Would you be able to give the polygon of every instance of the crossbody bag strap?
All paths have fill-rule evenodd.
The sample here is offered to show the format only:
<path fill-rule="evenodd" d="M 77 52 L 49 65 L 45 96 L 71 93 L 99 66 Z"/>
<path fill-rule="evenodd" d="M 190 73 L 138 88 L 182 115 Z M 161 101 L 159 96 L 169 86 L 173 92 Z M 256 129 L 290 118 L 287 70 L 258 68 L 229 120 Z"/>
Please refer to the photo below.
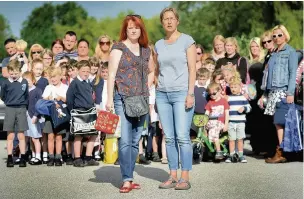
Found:
<path fill-rule="evenodd" d="M 140 64 L 142 67 L 141 66 L 142 74 L 142 91 L 141 91 L 143 94 L 144 84 L 144 66 L 142 54 L 142 50 L 143 50 L 142 46 L 140 46 Z"/>

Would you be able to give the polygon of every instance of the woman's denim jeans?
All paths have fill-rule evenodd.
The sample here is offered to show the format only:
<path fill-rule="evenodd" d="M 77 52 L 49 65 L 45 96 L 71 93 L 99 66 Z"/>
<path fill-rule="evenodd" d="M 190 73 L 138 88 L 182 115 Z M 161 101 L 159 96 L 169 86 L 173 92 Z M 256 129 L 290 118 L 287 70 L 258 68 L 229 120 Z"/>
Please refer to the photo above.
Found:
<path fill-rule="evenodd" d="M 143 129 L 144 123 L 147 115 L 142 116 L 139 118 L 131 118 L 125 115 L 123 104 L 121 96 L 116 91 L 114 98 L 114 103 L 115 113 L 120 116 L 121 124 L 121 137 L 118 142 L 119 150 L 119 160 L 122 177 L 123 182 L 128 181 L 133 181 L 133 173 L 135 168 L 135 164 L 138 154 L 138 145 Z"/>
<path fill-rule="evenodd" d="M 170 170 L 177 170 L 179 167 L 179 154 L 180 152 L 181 163 L 181 167 L 182 171 L 188 171 L 192 169 L 192 147 L 190 137 L 190 131 L 191 123 L 194 111 L 194 108 L 189 109 L 185 109 L 185 102 L 187 95 L 187 91 L 166 92 L 156 91 L 156 103 L 158 112 L 165 136 L 168 161 Z"/>

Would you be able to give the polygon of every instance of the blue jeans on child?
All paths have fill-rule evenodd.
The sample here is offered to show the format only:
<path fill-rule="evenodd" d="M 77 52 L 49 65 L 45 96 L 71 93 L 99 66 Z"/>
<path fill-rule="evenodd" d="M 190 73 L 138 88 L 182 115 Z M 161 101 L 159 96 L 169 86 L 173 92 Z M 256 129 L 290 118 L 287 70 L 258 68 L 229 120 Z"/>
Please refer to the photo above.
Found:
<path fill-rule="evenodd" d="M 135 164 L 138 154 L 139 141 L 142 133 L 144 124 L 147 115 L 142 116 L 139 118 L 130 118 L 125 114 L 121 95 L 115 92 L 114 99 L 114 103 L 115 113 L 120 116 L 121 126 L 121 137 L 118 142 L 119 152 L 119 160 L 122 177 L 123 182 L 129 181 L 133 181 L 133 173 L 135 168 Z"/>
<path fill-rule="evenodd" d="M 177 170 L 179 167 L 179 154 L 180 152 L 181 163 L 181 167 L 182 171 L 188 171 L 192 169 L 192 154 L 193 152 L 190 137 L 190 130 L 192 119 L 194 112 L 194 106 L 190 109 L 185 109 L 185 102 L 187 95 L 187 91 L 166 92 L 156 91 L 156 103 L 158 112 L 164 133 L 166 137 L 166 147 L 169 166 L 169 170 Z"/>

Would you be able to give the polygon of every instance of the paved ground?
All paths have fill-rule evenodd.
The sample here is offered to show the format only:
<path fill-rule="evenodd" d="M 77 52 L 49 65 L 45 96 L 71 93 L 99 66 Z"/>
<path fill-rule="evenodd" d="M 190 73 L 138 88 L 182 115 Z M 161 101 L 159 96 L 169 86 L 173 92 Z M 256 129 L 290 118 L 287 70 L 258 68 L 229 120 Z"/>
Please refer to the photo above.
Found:
<path fill-rule="evenodd" d="M 299 162 L 295 162 L 277 165 L 271 165 L 265 164 L 263 159 L 259 159 L 248 157 L 248 164 L 203 163 L 194 166 L 191 176 L 192 189 L 188 191 L 162 190 L 158 190 L 158 184 L 167 179 L 167 165 L 162 165 L 157 163 L 153 163 L 148 166 L 136 165 L 135 177 L 136 181 L 142 185 L 142 190 L 135 190 L 127 194 L 121 194 L 117 191 L 120 184 L 120 170 L 118 166 L 102 164 L 98 167 L 75 168 L 70 166 L 64 166 L 59 168 L 43 166 L 29 166 L 25 168 L 13 167 L 15 168 L 6 168 L 5 160 L 6 156 L 5 145 L 5 141 L 0 141 L 0 157 L 1 161 L 0 166 L 0 199 L 41 199 L 45 198 L 50 199 L 54 198 L 65 199 L 99 199 L 136 198 L 166 198 L 217 199 L 248 199 L 298 199 L 303 198 L 303 163 Z"/>

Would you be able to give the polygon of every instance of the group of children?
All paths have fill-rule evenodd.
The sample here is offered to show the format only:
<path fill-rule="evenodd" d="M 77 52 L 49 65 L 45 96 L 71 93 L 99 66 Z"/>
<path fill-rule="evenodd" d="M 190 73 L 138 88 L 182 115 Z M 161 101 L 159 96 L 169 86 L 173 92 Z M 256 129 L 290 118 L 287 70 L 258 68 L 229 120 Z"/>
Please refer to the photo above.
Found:
<path fill-rule="evenodd" d="M 209 118 L 208 122 L 205 127 L 210 141 L 213 142 L 216 150 L 215 159 L 220 160 L 224 159 L 219 140 L 220 134 L 228 131 L 229 143 L 229 155 L 225 161 L 227 163 L 239 161 L 243 163 L 247 162 L 243 154 L 243 140 L 245 137 L 245 132 L 246 114 L 252 109 L 248 101 L 249 99 L 246 87 L 248 85 L 243 84 L 241 80 L 240 75 L 237 70 L 237 66 L 231 64 L 223 66 L 219 69 L 215 70 L 215 63 L 212 58 L 208 58 L 200 69 L 197 70 L 197 79 L 194 92 L 195 98 L 195 114 L 206 114 Z M 197 129 L 192 124 L 192 130 Z M 235 145 L 237 140 L 237 154 Z"/>
<path fill-rule="evenodd" d="M 68 125 L 62 128 L 55 128 L 50 116 L 40 115 L 35 107 L 37 102 L 41 99 L 54 101 L 57 108 L 61 107 L 68 108 L 68 110 L 77 109 L 82 109 L 86 110 L 96 106 L 97 110 L 104 109 L 104 104 L 101 99 L 106 99 L 106 82 L 108 75 L 108 66 L 106 62 L 101 65 L 97 58 L 93 58 L 77 62 L 66 57 L 59 65 L 46 67 L 42 59 L 34 59 L 31 63 L 31 71 L 22 72 L 22 63 L 17 59 L 11 60 L 7 66 L 9 78 L 4 80 L 1 84 L 1 99 L 6 105 L 4 125 L 2 130 L 7 131 L 7 150 L 8 154 L 7 167 L 13 167 L 16 163 L 21 167 L 26 167 L 27 160 L 32 165 L 39 165 L 43 163 L 49 166 L 61 166 L 64 158 L 67 165 L 73 165 L 77 167 L 81 167 L 89 165 L 100 165 L 96 160 L 100 159 L 98 152 L 100 148 L 100 135 L 80 136 L 73 136 L 70 132 Z M 20 156 L 15 162 L 13 159 L 13 141 L 16 133 L 19 141 Z M 82 145 L 84 136 L 86 144 L 86 152 L 83 158 L 81 155 Z M 30 161 L 27 151 L 30 147 L 32 152 Z M 65 148 L 66 158 L 62 157 L 62 148 Z"/>

